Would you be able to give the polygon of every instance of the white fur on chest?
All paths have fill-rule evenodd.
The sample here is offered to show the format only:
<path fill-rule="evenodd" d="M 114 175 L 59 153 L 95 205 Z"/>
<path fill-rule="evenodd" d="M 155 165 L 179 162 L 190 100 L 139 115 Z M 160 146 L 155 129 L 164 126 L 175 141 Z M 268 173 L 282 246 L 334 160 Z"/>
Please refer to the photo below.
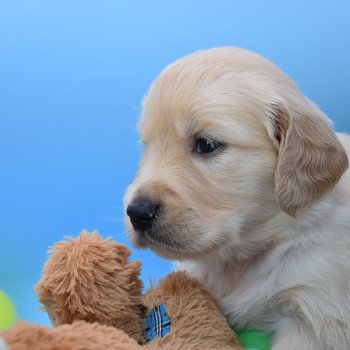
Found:
<path fill-rule="evenodd" d="M 284 238 L 275 244 L 272 248 L 248 261 L 231 263 L 216 259 L 197 261 L 188 261 L 179 263 L 177 268 L 187 270 L 190 274 L 199 278 L 219 302 L 230 323 L 235 325 L 239 328 L 250 327 L 274 331 L 278 328 L 278 321 L 286 314 L 306 314 L 300 317 L 310 318 L 306 322 L 315 322 L 314 328 L 322 327 L 317 323 L 323 316 L 324 320 L 334 318 L 350 324 L 350 297 L 348 293 L 350 286 L 349 278 L 350 274 L 350 212 L 347 206 L 341 205 L 334 205 L 334 200 L 329 198 L 307 214 L 307 220 L 291 227 L 283 234 Z M 337 220 L 337 226 L 332 226 L 332 220 Z"/>

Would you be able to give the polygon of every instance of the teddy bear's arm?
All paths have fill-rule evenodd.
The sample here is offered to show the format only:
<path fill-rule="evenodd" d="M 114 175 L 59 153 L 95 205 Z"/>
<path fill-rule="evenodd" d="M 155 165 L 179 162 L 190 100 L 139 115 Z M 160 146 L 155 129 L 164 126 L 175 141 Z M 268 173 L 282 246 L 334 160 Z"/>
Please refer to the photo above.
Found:
<path fill-rule="evenodd" d="M 141 346 L 122 331 L 114 328 L 95 323 L 88 323 L 80 320 L 69 325 L 64 325 L 54 328 L 50 328 L 21 321 L 12 328 L 1 333 L 0 335 L 4 343 L 8 350 L 101 350 L 142 350 Z"/>
<path fill-rule="evenodd" d="M 224 316 L 220 311 L 216 302 L 213 298 L 196 279 L 189 277 L 185 272 L 176 272 L 165 277 L 160 283 L 158 287 L 150 289 L 145 296 L 145 301 L 149 311 L 156 307 L 161 310 L 160 306 L 165 307 L 167 315 L 163 316 L 166 321 L 170 320 L 170 329 L 164 337 L 156 337 L 146 345 L 150 349 L 175 350 L 238 350 L 242 349 L 234 333 L 230 328 Z"/>

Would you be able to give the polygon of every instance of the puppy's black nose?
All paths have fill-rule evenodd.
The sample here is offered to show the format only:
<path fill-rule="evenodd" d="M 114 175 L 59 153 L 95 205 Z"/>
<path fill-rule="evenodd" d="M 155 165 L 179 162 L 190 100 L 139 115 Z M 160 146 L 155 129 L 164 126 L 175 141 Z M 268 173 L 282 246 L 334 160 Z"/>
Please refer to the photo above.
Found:
<path fill-rule="evenodd" d="M 132 201 L 128 206 L 126 212 L 130 219 L 130 220 L 134 228 L 140 231 L 144 231 L 152 226 L 152 222 L 154 219 L 159 208 L 159 206 L 149 198 L 143 198 Z"/>

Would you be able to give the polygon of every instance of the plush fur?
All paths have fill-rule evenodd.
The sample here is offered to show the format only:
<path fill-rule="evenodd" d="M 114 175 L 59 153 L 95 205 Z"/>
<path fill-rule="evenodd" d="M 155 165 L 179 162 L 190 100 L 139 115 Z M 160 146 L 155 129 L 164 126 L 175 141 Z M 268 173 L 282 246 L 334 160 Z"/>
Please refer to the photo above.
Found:
<path fill-rule="evenodd" d="M 3 332 L 2 336 L 7 345 L 8 350 L 140 350 L 140 346 L 136 341 L 131 338 L 124 332 L 113 327 L 109 327 L 98 323 L 89 323 L 82 321 L 77 321 L 71 324 L 67 324 L 52 328 L 42 326 L 35 324 L 31 324 L 23 321 L 17 323 L 14 328 Z"/>
<path fill-rule="evenodd" d="M 347 170 L 350 147 L 350 136 L 333 133 L 330 121 L 318 107 L 303 95 L 290 78 L 270 62 L 255 53 L 232 47 L 226 47 L 197 52 L 181 59 L 167 67 L 153 83 L 143 102 L 143 111 L 139 127 L 144 149 L 144 156 L 135 180 L 130 186 L 125 197 L 125 206 L 139 198 L 148 198 L 157 204 L 158 210 L 150 228 L 143 232 L 134 229 L 127 215 L 125 222 L 132 241 L 137 247 L 149 247 L 162 256 L 181 261 L 177 267 L 199 278 L 219 302 L 229 321 L 239 327 L 259 328 L 274 333 L 273 350 L 309 349 L 314 350 L 350 350 L 350 174 Z M 198 142 L 202 137 L 221 145 L 216 151 L 206 154 L 198 152 Z"/>
<path fill-rule="evenodd" d="M 145 301 L 148 308 L 152 308 L 166 300 L 167 312 L 172 322 L 170 336 L 154 340 L 154 344 L 150 343 L 149 348 L 154 349 L 185 350 L 195 350 L 211 349 L 224 350 L 241 349 L 233 332 L 228 326 L 226 319 L 224 318 L 212 296 L 205 290 L 200 283 L 183 272 L 178 272 L 169 275 L 161 281 L 158 287 L 150 289 L 145 296 Z"/>
<path fill-rule="evenodd" d="M 142 283 L 139 279 L 140 268 L 141 262 L 128 262 L 130 252 L 128 248 L 109 239 L 105 240 L 96 232 L 89 234 L 83 231 L 77 239 L 70 239 L 56 244 L 50 252 L 51 256 L 44 268 L 42 277 L 36 288 L 40 300 L 45 307 L 54 325 L 70 323 L 76 320 L 84 320 L 90 322 L 97 322 L 123 330 L 138 342 L 142 344 L 145 332 L 143 319 L 145 308 L 141 291 Z"/>
<path fill-rule="evenodd" d="M 0 334 L 0 340 L 3 339 L 9 350 L 136 350 L 146 349 L 153 350 L 159 349 L 166 350 L 240 350 L 241 348 L 235 336 L 213 298 L 196 279 L 190 277 L 184 272 L 173 273 L 163 279 L 158 286 L 151 288 L 144 298 L 141 294 L 142 283 L 139 279 L 140 262 L 129 262 L 130 249 L 109 239 L 104 239 L 95 232 L 91 234 L 84 232 L 76 239 L 72 239 L 56 244 L 51 251 L 51 256 L 44 268 L 42 277 L 36 288 L 40 300 L 48 312 L 56 328 L 51 328 L 20 322 L 15 327 Z M 144 320 L 147 310 L 164 302 L 171 321 L 171 332 L 163 338 L 157 338 L 145 345 L 145 324 Z"/>

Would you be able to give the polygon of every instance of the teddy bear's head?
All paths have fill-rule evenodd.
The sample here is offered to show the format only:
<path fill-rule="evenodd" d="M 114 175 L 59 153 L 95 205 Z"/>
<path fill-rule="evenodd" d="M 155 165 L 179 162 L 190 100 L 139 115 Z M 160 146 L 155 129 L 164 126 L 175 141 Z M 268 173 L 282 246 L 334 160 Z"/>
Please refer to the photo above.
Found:
<path fill-rule="evenodd" d="M 145 328 L 144 319 L 145 307 L 141 293 L 142 283 L 139 278 L 141 262 L 129 262 L 130 250 L 126 247 L 115 242 L 110 239 L 103 239 L 97 232 L 89 233 L 85 230 L 77 239 L 70 238 L 53 246 L 50 252 L 50 257 L 44 268 L 42 277 L 36 288 L 38 296 L 48 313 L 54 325 L 70 323 L 76 320 L 83 320 L 89 322 L 98 322 L 105 325 L 116 327 L 124 331 L 140 343 L 144 341 Z"/>

